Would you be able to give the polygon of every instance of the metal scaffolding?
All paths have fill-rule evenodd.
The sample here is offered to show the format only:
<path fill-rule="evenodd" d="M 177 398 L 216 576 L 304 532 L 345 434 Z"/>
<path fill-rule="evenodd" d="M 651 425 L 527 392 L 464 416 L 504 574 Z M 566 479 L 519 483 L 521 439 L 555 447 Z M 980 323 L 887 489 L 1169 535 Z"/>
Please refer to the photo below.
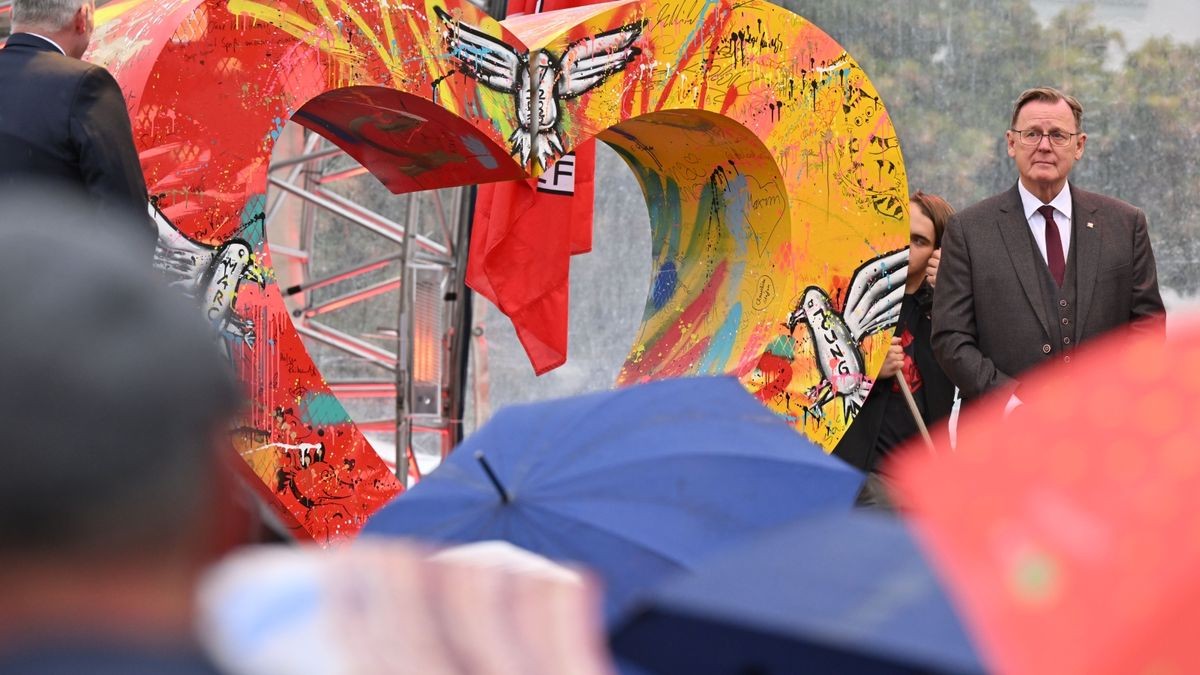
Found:
<path fill-rule="evenodd" d="M 335 394 L 399 476 L 418 477 L 436 465 L 460 439 L 471 301 L 463 286 L 470 217 L 470 189 L 456 188 L 393 196 L 352 159 L 318 135 L 291 124 L 278 143 L 270 171 L 266 229 L 276 274 L 296 327 Z M 394 437 L 394 453 L 382 451 L 390 435 Z"/>
<path fill-rule="evenodd" d="M 417 478 L 437 465 L 462 437 L 463 398 L 470 334 L 470 295 L 463 284 L 474 190 L 457 188 L 395 196 L 387 192 L 361 165 L 319 135 L 290 123 L 278 143 L 270 170 L 266 230 L 275 272 L 298 331 L 336 396 L 397 475 Z M 9 35 L 12 0 L 0 0 L 0 41 Z M 493 8 L 503 14 L 503 1 Z"/>

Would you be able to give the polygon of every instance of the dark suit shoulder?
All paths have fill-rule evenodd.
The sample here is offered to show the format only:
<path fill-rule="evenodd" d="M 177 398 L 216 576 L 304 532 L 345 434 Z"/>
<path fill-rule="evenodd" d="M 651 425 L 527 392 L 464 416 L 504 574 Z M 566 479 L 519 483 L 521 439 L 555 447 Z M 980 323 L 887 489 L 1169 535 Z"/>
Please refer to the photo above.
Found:
<path fill-rule="evenodd" d="M 1122 200 L 1102 194 L 1087 191 L 1072 185 L 1071 189 L 1072 199 L 1075 203 L 1086 209 L 1106 212 L 1124 218 L 1134 218 L 1142 209 Z"/>
<path fill-rule="evenodd" d="M 954 215 L 954 219 L 964 223 L 994 220 L 1001 211 L 1007 212 L 1015 208 L 1020 210 L 1020 199 L 1015 188 L 1009 190 L 984 199 L 959 211 Z"/>
<path fill-rule="evenodd" d="M 55 46 L 45 39 L 29 33 L 19 32 L 14 32 L 5 40 L 4 48 L 10 48 L 15 50 L 13 53 L 24 51 L 41 51 L 61 54 Z"/>
<path fill-rule="evenodd" d="M 34 40 L 41 45 L 48 44 L 31 36 L 19 36 L 28 38 L 28 42 L 12 42 L 19 37 L 15 34 L 4 49 L 0 49 L 0 64 L 7 62 L 10 66 L 0 66 L 0 71 L 9 75 L 5 84 L 6 88 L 23 84 L 29 87 L 47 91 L 66 82 L 78 81 L 93 71 L 105 69 L 90 63 L 64 55 L 51 47 L 35 46 Z M 18 70 L 7 71 L 8 67 Z"/>
<path fill-rule="evenodd" d="M 80 62 L 86 66 L 80 73 L 78 77 L 79 85 L 81 89 L 96 91 L 101 91 L 107 89 L 119 92 L 120 88 L 119 84 L 115 78 L 108 70 L 101 66 L 84 62 Z M 121 94 L 123 100 L 125 95 Z"/>

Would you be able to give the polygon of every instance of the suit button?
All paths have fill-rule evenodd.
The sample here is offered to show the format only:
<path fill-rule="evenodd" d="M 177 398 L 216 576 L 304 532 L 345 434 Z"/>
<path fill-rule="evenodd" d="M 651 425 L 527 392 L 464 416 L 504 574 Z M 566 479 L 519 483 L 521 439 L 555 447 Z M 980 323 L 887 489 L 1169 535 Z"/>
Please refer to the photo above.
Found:
<path fill-rule="evenodd" d="M 1067 318 L 1062 318 L 1061 321 L 1062 325 L 1066 326 L 1070 324 L 1070 320 Z"/>
<path fill-rule="evenodd" d="M 1069 305 L 1068 304 L 1067 300 L 1063 299 L 1059 301 L 1059 306 L 1062 307 L 1066 307 Z"/>
<path fill-rule="evenodd" d="M 1065 356 L 1063 360 L 1065 362 L 1064 363 L 1068 364 L 1071 362 L 1071 358 L 1068 354 L 1068 356 Z"/>
<path fill-rule="evenodd" d="M 1043 353 L 1046 354 L 1050 354 L 1052 350 L 1052 348 L 1050 344 L 1044 344 L 1042 348 Z"/>
<path fill-rule="evenodd" d="M 1064 337 L 1063 340 L 1063 345 L 1067 345 L 1071 344 L 1071 338 L 1069 337 Z"/>

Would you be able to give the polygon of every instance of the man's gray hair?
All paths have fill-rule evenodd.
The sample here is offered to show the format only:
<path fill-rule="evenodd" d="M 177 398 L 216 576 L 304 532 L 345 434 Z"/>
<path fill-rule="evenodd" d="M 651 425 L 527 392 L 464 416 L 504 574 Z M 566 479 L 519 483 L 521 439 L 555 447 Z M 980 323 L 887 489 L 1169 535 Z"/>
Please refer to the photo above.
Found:
<path fill-rule="evenodd" d="M 1020 112 L 1025 105 L 1032 102 L 1043 102 L 1052 104 L 1065 100 L 1073 115 L 1077 132 L 1083 132 L 1083 108 L 1080 102 L 1073 96 L 1069 95 L 1058 89 L 1051 87 L 1038 87 L 1026 90 L 1020 95 L 1014 105 L 1010 124 L 1010 128 L 1015 128 Z"/>
<path fill-rule="evenodd" d="M 91 3 L 95 0 L 15 0 L 12 9 L 12 23 L 15 30 L 27 27 L 44 27 L 58 30 L 67 26 L 81 6 Z"/>

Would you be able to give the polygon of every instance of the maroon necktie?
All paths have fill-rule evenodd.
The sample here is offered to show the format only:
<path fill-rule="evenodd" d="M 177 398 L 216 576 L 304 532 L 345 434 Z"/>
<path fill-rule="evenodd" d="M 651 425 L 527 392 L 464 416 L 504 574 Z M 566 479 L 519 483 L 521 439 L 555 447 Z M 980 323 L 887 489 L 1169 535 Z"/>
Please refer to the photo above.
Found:
<path fill-rule="evenodd" d="M 1038 210 L 1045 218 L 1045 233 L 1047 260 L 1049 270 L 1057 285 L 1062 287 L 1065 274 L 1065 264 L 1062 243 L 1059 231 L 1053 217 L 1054 209 L 1051 205 L 1043 205 Z"/>

